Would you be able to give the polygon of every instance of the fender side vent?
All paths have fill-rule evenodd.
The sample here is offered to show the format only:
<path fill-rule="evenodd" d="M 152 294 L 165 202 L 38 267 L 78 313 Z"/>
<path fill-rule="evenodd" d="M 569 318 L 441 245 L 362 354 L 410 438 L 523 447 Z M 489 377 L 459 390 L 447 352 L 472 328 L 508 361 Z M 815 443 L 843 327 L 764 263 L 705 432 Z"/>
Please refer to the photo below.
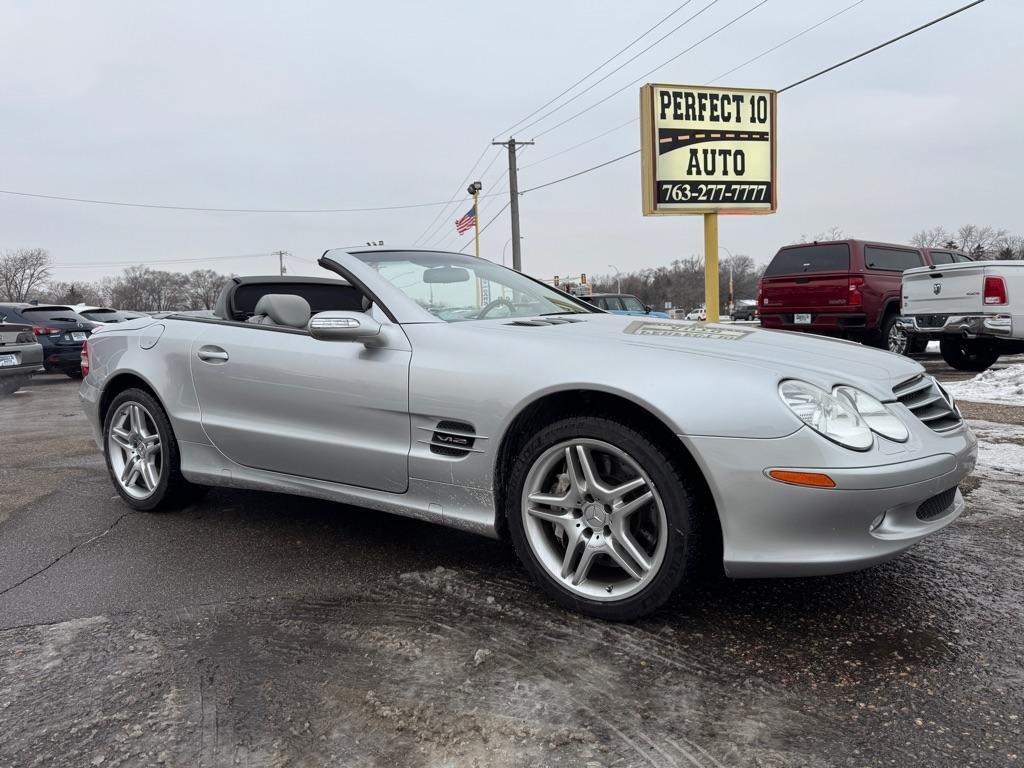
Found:
<path fill-rule="evenodd" d="M 454 457 L 463 457 L 474 451 L 474 445 L 476 440 L 475 431 L 472 425 L 456 421 L 444 420 L 437 424 L 431 438 L 430 445 L 430 451 L 436 454 Z"/>
<path fill-rule="evenodd" d="M 548 318 L 542 318 L 517 320 L 507 323 L 507 325 L 526 327 L 538 327 L 554 325 L 558 325 L 583 322 L 579 319 L 563 317 L 552 317 Z"/>

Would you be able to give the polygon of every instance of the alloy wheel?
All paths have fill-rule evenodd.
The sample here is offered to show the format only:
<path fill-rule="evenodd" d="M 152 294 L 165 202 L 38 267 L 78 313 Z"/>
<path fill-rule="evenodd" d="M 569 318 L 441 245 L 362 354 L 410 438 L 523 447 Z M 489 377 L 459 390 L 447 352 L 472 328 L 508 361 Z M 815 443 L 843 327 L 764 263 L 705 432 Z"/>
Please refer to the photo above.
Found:
<path fill-rule="evenodd" d="M 887 339 L 888 351 L 898 354 L 905 354 L 908 346 L 908 336 L 905 330 L 897 323 L 893 323 L 889 330 Z"/>
<path fill-rule="evenodd" d="M 560 443 L 546 450 L 531 466 L 524 485 L 521 507 L 527 541 L 545 570 L 562 586 L 578 596 L 601 601 L 621 600 L 639 591 L 656 576 L 664 559 L 668 536 L 666 511 L 655 487 L 640 465 L 621 449 L 601 440 L 581 438 Z"/>
<path fill-rule="evenodd" d="M 111 419 L 107 440 L 107 448 L 114 477 L 124 492 L 136 499 L 147 499 L 155 492 L 160 482 L 164 464 L 163 446 L 158 429 L 151 413 L 141 404 L 129 401 L 121 404 Z"/>

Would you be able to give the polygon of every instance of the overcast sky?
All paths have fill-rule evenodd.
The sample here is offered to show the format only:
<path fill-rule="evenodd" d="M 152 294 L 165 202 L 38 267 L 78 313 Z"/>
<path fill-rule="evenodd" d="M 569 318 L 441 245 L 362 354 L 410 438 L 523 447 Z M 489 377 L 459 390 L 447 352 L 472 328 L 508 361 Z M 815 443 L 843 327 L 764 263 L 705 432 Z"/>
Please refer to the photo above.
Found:
<path fill-rule="evenodd" d="M 618 1 L 378 2 L 26 2 L 0 4 L 0 189 L 78 197 L 204 207 L 327 208 L 397 205 L 448 200 L 492 137 L 537 108 L 681 4 L 682 0 Z M 854 236 L 905 243 L 920 228 L 969 222 L 1021 230 L 1020 139 L 1024 125 L 1020 47 L 1024 3 L 992 0 L 861 61 L 779 96 L 779 212 L 772 216 L 725 217 L 719 230 L 722 245 L 764 263 L 780 245 L 837 226 Z M 50 250 L 60 279 L 96 279 L 118 269 L 77 266 L 113 262 L 187 269 L 203 266 L 249 275 L 276 271 L 276 257 L 227 258 L 288 249 L 293 273 L 317 273 L 314 261 L 324 249 L 382 238 L 389 246 L 413 243 L 439 211 L 435 208 L 323 215 L 204 213 L 110 207 L 0 195 L 0 249 L 37 246 Z M 639 156 L 521 198 L 524 269 L 541 277 L 663 265 L 702 248 L 700 217 L 642 217 Z M 967 0 L 866 0 L 843 15 L 719 82 L 724 85 L 778 88 L 959 6 Z M 702 84 L 854 1 L 770 0 L 745 18 L 644 80 Z M 637 123 L 545 162 L 535 162 L 638 116 L 638 84 L 543 137 L 521 157 L 520 187 L 526 189 L 622 154 L 640 145 Z M 621 87 L 752 7 L 757 0 L 722 0 L 608 80 L 516 138 L 526 140 Z M 506 158 L 500 156 L 482 176 L 485 192 L 506 192 L 481 204 L 485 224 L 507 200 Z M 511 234 L 506 211 L 482 236 L 483 255 L 498 261 Z M 453 221 L 470 207 L 462 201 L 445 212 L 428 244 L 460 248 Z M 694 0 L 615 65 L 711 2 Z M 210 259 L 175 265 L 155 265 L 166 259 Z"/>

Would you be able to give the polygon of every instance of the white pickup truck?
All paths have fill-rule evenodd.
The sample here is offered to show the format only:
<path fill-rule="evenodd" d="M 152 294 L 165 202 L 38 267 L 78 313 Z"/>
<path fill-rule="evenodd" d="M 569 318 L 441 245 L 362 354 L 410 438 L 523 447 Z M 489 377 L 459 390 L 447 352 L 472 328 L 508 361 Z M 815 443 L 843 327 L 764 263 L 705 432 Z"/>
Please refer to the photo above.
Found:
<path fill-rule="evenodd" d="M 1002 355 L 1024 352 L 1024 260 L 1002 260 L 956 263 L 909 269 L 902 274 L 902 326 L 910 334 L 939 340 L 942 357 L 953 368 L 966 371 L 984 371 Z"/>

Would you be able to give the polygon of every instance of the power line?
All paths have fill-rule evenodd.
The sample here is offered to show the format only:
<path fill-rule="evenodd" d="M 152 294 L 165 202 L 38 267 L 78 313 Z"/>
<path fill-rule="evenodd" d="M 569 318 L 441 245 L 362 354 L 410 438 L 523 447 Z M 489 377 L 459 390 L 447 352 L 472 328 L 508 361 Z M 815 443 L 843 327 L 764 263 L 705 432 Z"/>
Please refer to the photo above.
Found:
<path fill-rule="evenodd" d="M 857 1 L 845 7 L 812 25 L 805 28 L 793 36 L 762 52 L 709 81 L 709 85 L 739 70 L 773 52 L 783 47 L 859 5 L 866 0 L 855 0 Z"/>
<path fill-rule="evenodd" d="M 717 4 L 721 0 L 711 0 L 708 4 L 657 40 L 600 78 L 572 97 L 540 117 L 518 129 L 520 131 L 524 131 L 549 117 L 588 92 L 601 83 L 624 68 L 667 38 Z M 539 136 L 544 134 L 536 134 Z"/>
<path fill-rule="evenodd" d="M 986 0 L 976 0 L 970 3 L 889 40 L 809 76 L 778 90 L 781 93 L 810 81 L 892 44 L 965 11 L 985 1 Z"/>
<path fill-rule="evenodd" d="M 805 28 L 789 38 L 765 50 L 730 70 L 710 80 L 707 84 L 710 84 L 737 71 L 742 68 L 787 45 L 864 2 L 866 0 L 856 0 L 856 1 L 812 25 Z M 639 118 L 632 118 L 624 123 L 609 129 L 597 135 L 540 159 L 530 164 L 524 165 L 523 169 L 535 166 L 586 145 L 611 133 L 639 122 Z"/>
<path fill-rule="evenodd" d="M 149 266 L 155 264 L 174 264 L 219 261 L 237 260 L 272 256 L 270 252 L 229 256 L 222 256 L 156 260 L 140 260 L 95 263 L 57 263 L 49 265 L 53 268 L 99 268 L 141 266 Z"/>
<path fill-rule="evenodd" d="M 262 214 L 320 214 L 357 213 L 446 206 L 463 198 L 442 201 L 370 207 L 317 209 L 279 209 L 204 207 L 105 200 L 7 190 L 0 190 L 0 194 L 23 197 L 99 205 L 151 209 L 204 212 Z"/>
<path fill-rule="evenodd" d="M 481 234 L 493 223 L 497 220 L 504 211 L 511 205 L 511 201 L 508 201 L 484 226 L 480 229 Z M 473 241 L 467 241 L 458 251 L 461 252 Z"/>
<path fill-rule="evenodd" d="M 748 9 L 687 48 L 625 85 L 577 113 L 535 135 L 538 138 L 551 132 L 583 115 L 639 82 L 655 72 L 709 40 L 768 2 L 770 0 L 760 0 Z"/>
<path fill-rule="evenodd" d="M 516 130 L 524 130 L 540 120 L 544 119 L 546 115 L 520 129 L 520 125 L 568 93 L 599 71 L 605 66 L 618 57 L 669 19 L 689 4 L 694 0 L 687 0 L 676 8 L 666 16 L 615 54 L 604 61 L 581 78 L 557 95 L 511 126 L 499 132 L 498 135 L 506 134 Z M 590 86 L 590 88 L 597 84 L 627 65 L 638 56 L 641 55 L 675 32 L 695 17 L 692 17 L 675 28 L 648 47 L 597 82 Z M 492 139 L 497 141 L 497 135 Z M 708 7 L 714 4 L 713 1 Z M 563 106 L 570 102 L 566 102 Z M 562 107 L 558 107 L 555 111 Z"/>
<path fill-rule="evenodd" d="M 888 46 L 960 13 L 985 1 L 976 0 L 955 10 L 880 44 L 778 90 L 781 93 L 796 87 Z M 524 194 L 560 183 L 594 171 L 640 153 L 640 148 L 569 175 L 523 190 L 519 194 Z"/>
<path fill-rule="evenodd" d="M 462 181 L 454 194 L 459 196 L 454 198 L 444 208 L 438 211 L 434 218 L 413 242 L 414 246 L 421 242 L 434 237 L 443 225 L 444 218 L 448 215 L 449 205 L 465 199 L 462 193 L 474 173 L 490 147 L 489 143 L 481 153 Z M 442 221 L 440 225 L 436 225 L 438 221 Z"/>

